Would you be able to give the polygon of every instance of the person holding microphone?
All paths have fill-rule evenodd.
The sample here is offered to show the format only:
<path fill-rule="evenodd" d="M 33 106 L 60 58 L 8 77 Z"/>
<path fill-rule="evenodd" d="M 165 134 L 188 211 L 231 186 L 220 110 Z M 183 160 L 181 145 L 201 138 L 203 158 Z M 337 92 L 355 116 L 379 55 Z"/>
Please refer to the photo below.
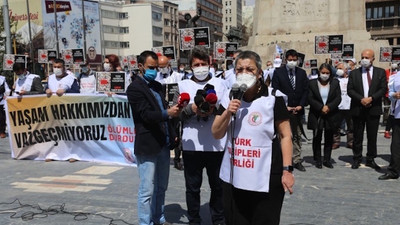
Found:
<path fill-rule="evenodd" d="M 282 93 L 266 86 L 263 81 L 260 55 L 251 51 L 244 51 L 236 57 L 235 64 L 236 83 L 232 87 L 231 97 L 226 96 L 221 101 L 221 105 L 212 126 L 212 133 L 215 138 L 220 139 L 226 135 L 227 140 L 220 172 L 220 177 L 223 182 L 224 208 L 226 224 L 240 225 L 255 224 L 279 224 L 281 210 L 285 192 L 293 193 L 294 179 L 292 161 L 292 145 L 289 115 Z"/>

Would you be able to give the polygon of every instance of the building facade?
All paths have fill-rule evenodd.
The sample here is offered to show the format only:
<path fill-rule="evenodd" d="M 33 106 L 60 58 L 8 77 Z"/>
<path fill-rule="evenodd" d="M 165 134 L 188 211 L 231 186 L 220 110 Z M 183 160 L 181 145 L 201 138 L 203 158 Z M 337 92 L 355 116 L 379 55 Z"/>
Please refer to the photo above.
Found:
<path fill-rule="evenodd" d="M 163 46 L 164 42 L 164 33 L 163 8 L 157 4 L 151 3 L 144 3 L 126 4 L 122 1 L 100 1 L 103 49 L 103 55 L 114 54 L 119 56 L 136 55 L 140 54 L 142 51 L 151 49 L 152 47 Z"/>
<path fill-rule="evenodd" d="M 228 33 L 231 27 L 235 27 L 240 28 L 242 25 L 243 18 L 242 17 L 242 0 L 223 0 L 223 8 L 222 13 L 223 11 L 223 20 L 222 18 L 223 25 L 223 33 L 226 34 Z M 228 41 L 227 36 L 226 38 L 225 34 L 223 39 L 224 41 Z"/>
<path fill-rule="evenodd" d="M 390 45 L 395 46 L 400 45 L 400 0 L 366 0 L 366 29 L 371 33 L 371 37 L 376 40 L 385 39 L 383 40 L 388 40 Z"/>

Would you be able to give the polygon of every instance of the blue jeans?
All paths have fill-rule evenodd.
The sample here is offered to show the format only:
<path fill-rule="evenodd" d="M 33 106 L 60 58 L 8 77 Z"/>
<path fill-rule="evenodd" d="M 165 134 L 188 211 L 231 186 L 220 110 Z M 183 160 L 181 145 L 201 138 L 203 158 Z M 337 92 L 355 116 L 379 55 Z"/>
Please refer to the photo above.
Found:
<path fill-rule="evenodd" d="M 170 151 L 166 145 L 161 152 L 155 155 L 136 155 L 137 161 L 137 165 L 140 181 L 138 193 L 138 216 L 140 225 L 144 225 L 161 224 L 165 223 L 164 211 L 165 193 L 167 189 L 169 176 L 170 156 Z"/>

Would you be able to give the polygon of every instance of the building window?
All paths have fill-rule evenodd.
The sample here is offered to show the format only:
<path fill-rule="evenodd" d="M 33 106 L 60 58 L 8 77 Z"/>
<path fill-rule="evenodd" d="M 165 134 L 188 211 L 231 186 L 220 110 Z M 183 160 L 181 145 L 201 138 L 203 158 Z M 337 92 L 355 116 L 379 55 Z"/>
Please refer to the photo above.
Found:
<path fill-rule="evenodd" d="M 167 26 L 171 25 L 170 24 L 169 20 L 167 19 L 164 20 L 164 25 Z"/>
<path fill-rule="evenodd" d="M 383 16 L 383 7 L 378 7 L 378 18 L 382 18 Z"/>
<path fill-rule="evenodd" d="M 128 19 L 128 13 L 126 12 L 121 12 L 123 13 L 119 13 L 119 19 Z"/>
<path fill-rule="evenodd" d="M 164 36 L 164 40 L 165 40 L 169 41 L 170 37 L 170 33 L 165 33 Z"/>
<path fill-rule="evenodd" d="M 228 17 L 225 17 L 225 21 L 228 22 Z"/>
<path fill-rule="evenodd" d="M 159 27 L 153 26 L 152 28 L 154 36 L 155 35 L 162 35 L 162 31 L 163 29 Z"/>
<path fill-rule="evenodd" d="M 129 48 L 130 46 L 129 47 L 129 42 L 120 42 L 120 47 L 123 48 Z"/>
<path fill-rule="evenodd" d="M 371 15 L 372 9 L 371 8 L 367 8 L 366 11 L 366 19 L 371 19 Z"/>
<path fill-rule="evenodd" d="M 163 46 L 163 42 L 155 41 L 153 41 L 153 47 L 158 47 Z"/>
<path fill-rule="evenodd" d="M 389 38 L 387 39 L 389 43 L 389 45 L 393 45 L 393 38 Z"/>
<path fill-rule="evenodd" d="M 104 33 L 121 34 L 125 34 L 129 33 L 129 27 L 120 27 L 105 25 L 103 25 L 103 29 Z"/>
<path fill-rule="evenodd" d="M 161 21 L 162 15 L 161 13 L 153 12 L 152 13 L 152 17 L 154 20 Z"/>
<path fill-rule="evenodd" d="M 106 48 L 129 48 L 130 46 L 129 47 L 129 42 L 125 42 L 111 41 L 104 41 L 104 44 Z"/>
<path fill-rule="evenodd" d="M 378 8 L 373 8 L 373 14 L 372 18 L 376 19 L 378 14 Z"/>
<path fill-rule="evenodd" d="M 385 16 L 386 18 L 393 17 L 394 17 L 394 6 L 385 6 Z"/>
<path fill-rule="evenodd" d="M 164 12 L 168 12 L 169 10 L 169 6 L 164 6 Z"/>

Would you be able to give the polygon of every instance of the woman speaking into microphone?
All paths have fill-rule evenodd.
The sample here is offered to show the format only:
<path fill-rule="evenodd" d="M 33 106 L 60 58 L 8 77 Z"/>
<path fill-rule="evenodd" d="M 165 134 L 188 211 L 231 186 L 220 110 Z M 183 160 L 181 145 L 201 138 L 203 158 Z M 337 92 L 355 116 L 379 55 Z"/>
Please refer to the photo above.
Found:
<path fill-rule="evenodd" d="M 215 138 L 220 139 L 227 135 L 227 141 L 220 172 L 220 177 L 223 182 L 224 206 L 226 224 L 249 225 L 279 224 L 284 195 L 286 191 L 293 193 L 294 180 L 292 162 L 292 143 L 289 116 L 282 93 L 266 86 L 263 81 L 260 56 L 256 53 L 251 51 L 243 51 L 235 60 L 236 86 L 248 86 L 243 94 L 231 93 L 229 97 L 221 100 L 221 104 L 212 126 L 212 133 Z M 244 90 L 240 87 L 239 92 Z"/>

